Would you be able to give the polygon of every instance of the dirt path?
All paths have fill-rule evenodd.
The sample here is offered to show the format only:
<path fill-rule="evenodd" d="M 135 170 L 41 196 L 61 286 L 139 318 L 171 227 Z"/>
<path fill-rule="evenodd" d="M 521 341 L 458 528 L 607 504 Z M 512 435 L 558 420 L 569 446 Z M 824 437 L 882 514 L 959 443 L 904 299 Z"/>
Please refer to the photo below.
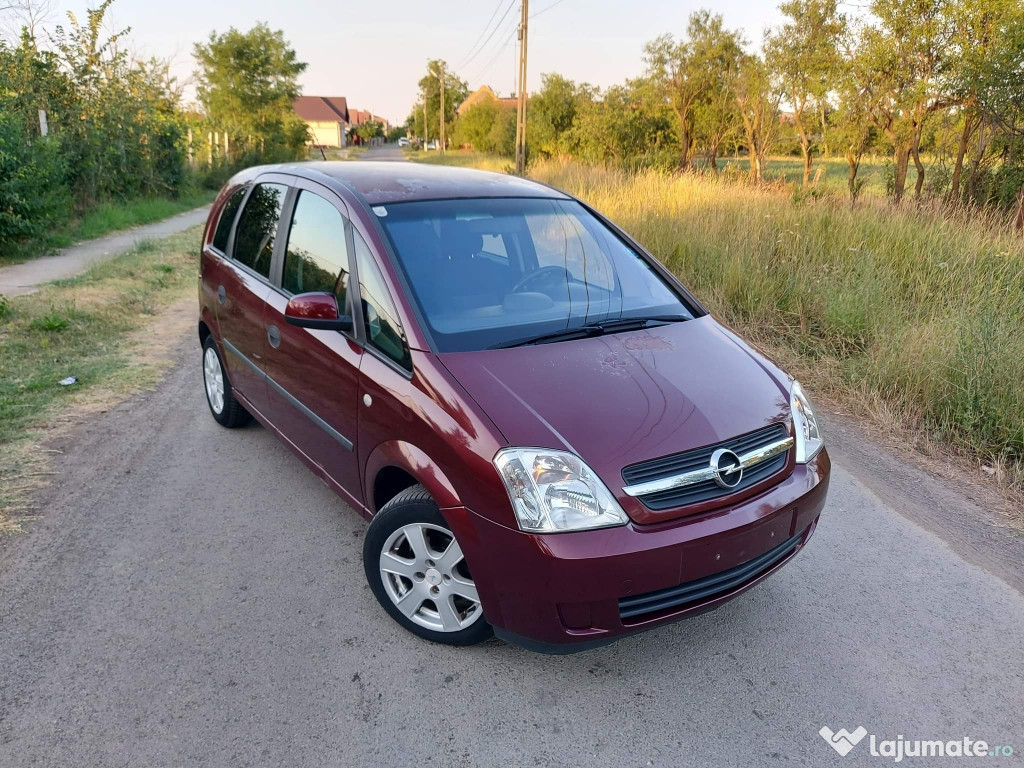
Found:
<path fill-rule="evenodd" d="M 113 257 L 128 250 L 141 240 L 156 239 L 178 233 L 205 221 L 210 206 L 203 206 L 160 221 L 83 242 L 63 250 L 58 254 L 0 268 L 0 295 L 11 297 L 34 293 L 41 284 L 77 275 L 93 264 Z"/>

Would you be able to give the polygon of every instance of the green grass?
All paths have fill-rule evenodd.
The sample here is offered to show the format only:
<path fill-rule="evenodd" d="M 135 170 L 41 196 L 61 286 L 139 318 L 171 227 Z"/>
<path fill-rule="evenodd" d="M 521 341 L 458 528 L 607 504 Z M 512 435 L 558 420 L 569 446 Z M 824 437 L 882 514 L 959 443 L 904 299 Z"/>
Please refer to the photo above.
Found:
<path fill-rule="evenodd" d="M 812 184 L 820 169 L 817 186 L 818 190 L 828 192 L 844 198 L 848 196 L 848 166 L 845 159 L 815 157 L 812 164 L 810 180 Z M 861 197 L 885 198 L 886 193 L 886 158 L 865 156 L 861 161 L 857 178 L 863 185 L 860 192 Z M 802 185 L 803 163 L 801 157 L 769 157 L 766 166 L 765 174 L 768 181 L 781 180 L 797 188 Z M 749 170 L 749 161 L 745 156 L 735 157 L 729 156 L 718 160 L 719 170 L 728 175 L 733 172 L 742 177 Z M 916 174 L 912 169 L 909 182 L 912 190 Z M 926 182 L 929 178 L 930 164 L 926 159 Z"/>
<path fill-rule="evenodd" d="M 44 286 L 38 294 L 2 301 L 0 316 L 0 531 L 4 526 L 4 511 L 9 521 L 25 508 L 25 495 L 42 464 L 37 431 L 72 406 L 122 397 L 154 383 L 160 368 L 131 344 L 132 335 L 165 305 L 195 290 L 199 227 L 160 241 L 140 243 L 134 250 L 96 266 L 80 276 Z M 74 375 L 79 383 L 63 387 L 57 382 Z"/>
<path fill-rule="evenodd" d="M 859 414 L 884 413 L 910 432 L 923 431 L 976 460 L 995 464 L 1005 484 L 1024 491 L 1024 240 L 995 212 L 943 209 L 940 205 L 908 201 L 896 209 L 884 200 L 865 199 L 854 208 L 840 195 L 814 199 L 774 187 L 756 188 L 732 180 L 698 175 L 632 174 L 574 164 L 536 163 L 529 175 L 577 195 L 611 217 L 666 263 L 724 321 L 767 348 L 804 381 L 807 390 L 825 395 Z M 464 158 L 449 152 L 445 161 L 464 165 Z"/>
<path fill-rule="evenodd" d="M 24 244 L 15 251 L 0 253 L 0 266 L 22 262 L 71 245 L 77 242 L 96 238 L 120 230 L 161 220 L 182 212 L 190 210 L 212 202 L 217 193 L 209 190 L 201 190 L 183 195 L 177 198 L 141 198 L 125 201 L 114 201 L 101 203 L 83 213 L 80 217 L 41 241 Z"/>

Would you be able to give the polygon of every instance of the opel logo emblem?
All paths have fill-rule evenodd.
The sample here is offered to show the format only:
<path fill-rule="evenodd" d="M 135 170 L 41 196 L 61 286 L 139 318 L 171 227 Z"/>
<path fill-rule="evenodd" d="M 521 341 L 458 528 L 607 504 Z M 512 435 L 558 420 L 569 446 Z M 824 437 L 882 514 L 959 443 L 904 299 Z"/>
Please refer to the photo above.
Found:
<path fill-rule="evenodd" d="M 736 453 L 727 449 L 717 449 L 712 455 L 710 461 L 710 467 L 714 472 L 714 480 L 718 486 L 724 489 L 732 489 L 738 486 L 742 478 L 743 470 L 740 459 Z"/>

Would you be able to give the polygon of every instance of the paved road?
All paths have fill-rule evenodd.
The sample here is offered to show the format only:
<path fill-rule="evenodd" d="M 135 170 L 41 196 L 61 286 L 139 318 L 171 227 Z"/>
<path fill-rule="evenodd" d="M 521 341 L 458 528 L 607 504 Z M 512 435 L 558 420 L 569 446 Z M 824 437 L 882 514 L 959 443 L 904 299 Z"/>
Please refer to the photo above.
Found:
<path fill-rule="evenodd" d="M 27 262 L 0 268 L 0 294 L 11 297 L 34 293 L 41 284 L 79 274 L 94 263 L 108 259 L 126 251 L 142 240 L 157 239 L 178 233 L 205 221 L 210 206 L 204 206 L 163 220 L 81 243 L 63 250 L 57 255 L 35 259 Z"/>
<path fill-rule="evenodd" d="M 371 147 L 367 152 L 360 155 L 358 159 L 362 161 L 404 161 L 405 157 L 400 148 L 395 144 L 388 144 L 376 147 Z"/>
<path fill-rule="evenodd" d="M 566 657 L 536 656 L 495 641 L 462 651 L 431 645 L 399 630 L 378 607 L 364 582 L 360 554 L 364 523 L 258 425 L 230 432 L 215 425 L 202 399 L 198 349 L 190 332 L 175 351 L 177 365 L 158 390 L 88 421 L 61 443 L 60 476 L 42 498 L 44 515 L 27 534 L 2 542 L 0 560 L 0 766 L 430 766 L 554 765 L 663 766 L 856 765 L 878 763 L 864 742 L 842 761 L 818 735 L 820 727 L 866 728 L 880 739 L 982 739 L 1023 749 L 1024 597 L 1004 581 L 965 560 L 945 543 L 884 504 L 837 461 L 830 502 L 809 548 L 773 578 L 715 613 L 621 641 L 607 649 Z"/>

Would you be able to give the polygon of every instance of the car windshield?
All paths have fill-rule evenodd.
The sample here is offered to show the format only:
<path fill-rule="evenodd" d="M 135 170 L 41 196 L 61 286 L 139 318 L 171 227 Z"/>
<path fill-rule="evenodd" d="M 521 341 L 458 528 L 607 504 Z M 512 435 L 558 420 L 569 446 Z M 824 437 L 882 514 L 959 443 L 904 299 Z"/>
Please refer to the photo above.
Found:
<path fill-rule="evenodd" d="M 397 203 L 373 208 L 389 237 L 439 352 L 467 351 L 514 345 L 576 328 L 634 318 L 689 319 L 694 314 L 677 293 L 643 259 L 581 205 L 572 200 L 503 198 Z"/>

